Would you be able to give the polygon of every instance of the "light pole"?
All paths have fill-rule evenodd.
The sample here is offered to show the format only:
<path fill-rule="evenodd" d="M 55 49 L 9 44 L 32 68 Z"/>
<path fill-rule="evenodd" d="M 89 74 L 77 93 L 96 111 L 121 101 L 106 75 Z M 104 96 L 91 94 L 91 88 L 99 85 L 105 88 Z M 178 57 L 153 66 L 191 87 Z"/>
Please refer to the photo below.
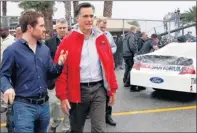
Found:
<path fill-rule="evenodd" d="M 175 23 L 175 27 L 178 28 L 180 27 L 180 9 L 179 8 L 176 10 L 175 11 L 173 16 L 175 17 L 173 18 Z M 175 37 L 177 37 L 180 33 L 180 31 L 176 31 L 178 32 L 175 32 Z"/>
<path fill-rule="evenodd" d="M 168 38 L 170 41 L 171 36 L 170 35 L 170 30 L 171 22 L 173 15 L 171 12 L 167 12 L 169 13 L 165 16 L 165 21 L 167 29 L 166 27 L 166 29 L 168 32 Z M 168 26 L 168 24 L 169 24 L 169 25 Z"/>
<path fill-rule="evenodd" d="M 164 16 L 163 18 L 164 30 L 165 32 L 168 31 L 167 18 L 167 16 Z"/>
<path fill-rule="evenodd" d="M 180 26 L 180 21 L 181 13 L 179 7 L 177 10 L 177 14 L 178 24 L 178 29 Z"/>

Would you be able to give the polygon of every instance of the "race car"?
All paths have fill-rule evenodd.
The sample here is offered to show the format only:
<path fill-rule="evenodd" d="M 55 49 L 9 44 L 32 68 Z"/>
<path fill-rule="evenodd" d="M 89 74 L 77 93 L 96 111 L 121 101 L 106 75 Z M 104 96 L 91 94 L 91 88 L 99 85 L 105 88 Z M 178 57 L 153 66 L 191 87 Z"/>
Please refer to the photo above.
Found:
<path fill-rule="evenodd" d="M 151 53 L 146 54 L 142 55 L 138 55 L 134 57 L 134 64 L 130 73 L 130 84 L 142 87 L 148 87 L 152 88 L 156 90 L 168 90 L 175 91 L 192 93 L 196 93 L 196 44 L 195 42 L 191 43 L 187 42 L 188 43 L 171 43 L 160 49 Z"/>

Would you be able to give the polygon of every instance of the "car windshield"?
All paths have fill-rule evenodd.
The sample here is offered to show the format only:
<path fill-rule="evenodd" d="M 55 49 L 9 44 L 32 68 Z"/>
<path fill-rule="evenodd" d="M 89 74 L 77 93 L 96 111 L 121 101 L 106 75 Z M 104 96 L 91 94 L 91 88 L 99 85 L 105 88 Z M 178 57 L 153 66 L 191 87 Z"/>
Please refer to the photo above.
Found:
<path fill-rule="evenodd" d="M 139 62 L 153 64 L 168 65 L 176 65 L 189 66 L 193 64 L 193 60 L 189 58 L 181 57 L 171 56 L 167 56 L 151 55 L 143 55 L 139 56 L 136 56 L 135 58 L 135 62 Z"/>

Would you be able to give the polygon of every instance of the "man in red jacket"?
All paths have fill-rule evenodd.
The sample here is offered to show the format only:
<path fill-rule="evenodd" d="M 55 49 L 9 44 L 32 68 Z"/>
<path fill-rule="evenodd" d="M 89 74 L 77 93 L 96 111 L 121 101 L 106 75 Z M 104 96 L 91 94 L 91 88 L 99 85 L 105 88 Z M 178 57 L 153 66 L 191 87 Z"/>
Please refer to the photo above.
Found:
<path fill-rule="evenodd" d="M 91 126 L 91 132 L 106 132 L 105 115 L 106 98 L 106 94 L 110 96 L 109 105 L 112 106 L 115 101 L 115 94 L 118 87 L 116 78 L 114 70 L 114 65 L 113 56 L 109 42 L 103 32 L 97 28 L 93 28 L 94 14 L 94 8 L 92 4 L 86 3 L 82 3 L 78 5 L 75 11 L 77 18 L 78 23 L 71 33 L 66 37 L 62 41 L 56 53 L 55 62 L 56 62 L 60 54 L 61 50 L 68 50 L 68 56 L 63 69 L 62 74 L 58 78 L 55 83 L 56 87 L 56 96 L 60 99 L 61 103 L 62 110 L 70 115 L 71 132 L 83 132 L 85 122 L 88 109 L 90 110 Z"/>

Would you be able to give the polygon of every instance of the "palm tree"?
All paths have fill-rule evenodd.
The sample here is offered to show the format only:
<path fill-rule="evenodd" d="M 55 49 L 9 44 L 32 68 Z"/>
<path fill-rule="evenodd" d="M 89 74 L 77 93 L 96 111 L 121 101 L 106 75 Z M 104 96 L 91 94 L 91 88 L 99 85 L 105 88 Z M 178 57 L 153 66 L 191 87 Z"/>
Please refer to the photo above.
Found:
<path fill-rule="evenodd" d="M 19 7 L 25 10 L 33 9 L 38 12 L 40 12 L 44 15 L 45 23 L 46 26 L 45 26 L 48 31 L 51 32 L 53 31 L 53 25 L 52 20 L 54 9 L 55 2 L 53 1 L 23 1 L 19 3 Z"/>
<path fill-rule="evenodd" d="M 108 17 L 111 18 L 112 16 L 112 15 L 113 1 L 104 1 L 104 5 L 103 14 L 104 17 Z"/>
<path fill-rule="evenodd" d="M 65 9 L 65 17 L 68 22 L 68 25 L 71 25 L 72 21 L 71 23 L 71 1 L 66 1 L 68 0 L 64 1 L 63 1 Z"/>
<path fill-rule="evenodd" d="M 196 23 L 196 17 L 197 15 L 196 10 L 196 6 L 194 6 L 187 11 L 181 14 L 181 19 L 182 23 L 188 23 L 192 22 Z M 197 32 L 197 25 L 196 27 L 196 34 Z"/>
<path fill-rule="evenodd" d="M 79 1 L 73 1 L 73 7 L 75 13 L 76 8 L 79 4 Z M 74 17 L 76 17 L 75 14 Z"/>
<path fill-rule="evenodd" d="M 0 17 L 1 15 L 1 10 L 2 12 L 1 4 L 1 0 L 0 3 Z"/>
<path fill-rule="evenodd" d="M 76 17 L 75 12 L 76 8 L 79 4 L 79 1 L 73 1 L 73 5 L 74 15 L 74 23 L 76 23 Z"/>
<path fill-rule="evenodd" d="M 2 1 L 2 12 L 3 14 L 1 15 L 6 16 L 7 14 L 7 2 L 6 1 Z"/>

